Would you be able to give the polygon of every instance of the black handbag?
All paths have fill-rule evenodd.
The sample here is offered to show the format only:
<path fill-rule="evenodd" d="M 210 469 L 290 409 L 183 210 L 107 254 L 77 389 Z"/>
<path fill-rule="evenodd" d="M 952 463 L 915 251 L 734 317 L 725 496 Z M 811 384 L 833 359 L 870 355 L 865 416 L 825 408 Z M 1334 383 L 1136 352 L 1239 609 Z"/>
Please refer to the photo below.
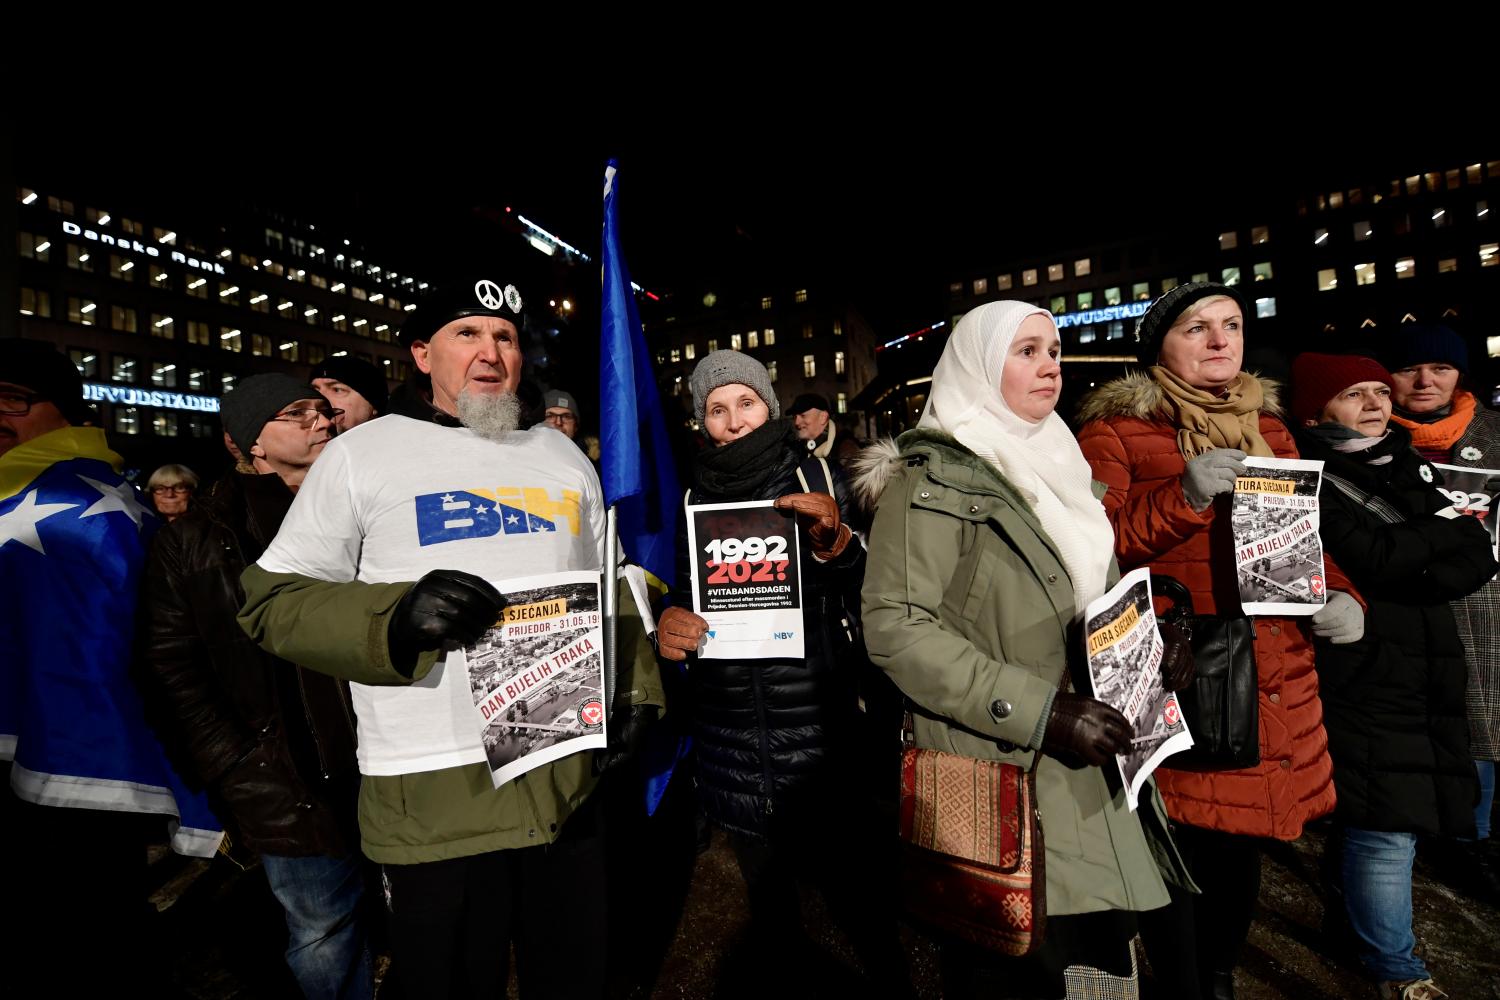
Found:
<path fill-rule="evenodd" d="M 1195 661 L 1194 682 L 1176 694 L 1195 745 L 1170 757 L 1163 765 L 1173 769 L 1196 771 L 1234 770 L 1255 766 L 1260 762 L 1258 673 L 1254 647 L 1255 627 L 1249 616 L 1225 617 L 1195 614 L 1190 593 L 1177 579 L 1152 573 L 1151 584 L 1153 594 L 1172 600 L 1172 607 L 1157 620 L 1176 626 L 1189 640 Z"/>

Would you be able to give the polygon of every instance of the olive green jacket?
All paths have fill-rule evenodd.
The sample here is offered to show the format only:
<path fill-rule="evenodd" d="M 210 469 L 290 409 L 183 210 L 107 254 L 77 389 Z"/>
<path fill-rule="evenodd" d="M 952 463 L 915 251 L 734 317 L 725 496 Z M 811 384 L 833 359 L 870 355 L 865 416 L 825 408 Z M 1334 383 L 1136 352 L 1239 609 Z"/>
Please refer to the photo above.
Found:
<path fill-rule="evenodd" d="M 592 753 L 576 753 L 532 770 L 496 789 L 484 763 L 392 776 L 362 776 L 358 818 L 364 854 L 380 864 L 407 864 L 455 858 L 504 849 L 555 842 L 568 816 L 582 805 L 596 785 Z M 405 685 L 424 678 L 437 662 L 438 650 L 423 651 L 411 678 L 400 673 L 391 662 L 386 640 L 390 614 L 412 584 L 331 583 L 293 574 L 270 573 L 253 564 L 242 576 L 246 599 L 239 621 L 248 634 L 265 649 L 302 666 L 354 682 L 375 685 Z M 617 635 L 618 663 L 615 704 L 665 704 L 655 654 L 623 578 Z"/>
<path fill-rule="evenodd" d="M 1031 767 L 1055 696 L 1071 660 L 1082 660 L 1082 647 L 1074 626 L 1074 589 L 1058 553 L 1026 501 L 996 469 L 947 435 L 919 428 L 865 454 L 856 486 L 866 498 L 878 498 L 863 591 L 863 622 L 870 659 L 888 673 L 915 706 L 915 737 L 917 746 Z M 1036 766 L 1037 796 L 1044 839 L 1048 913 L 1060 915 L 1115 909 L 1145 911 L 1168 903 L 1164 880 L 1192 887 L 1168 833 L 1166 812 L 1154 787 L 1143 791 L 1139 813 L 1131 813 L 1114 764 L 1073 770 L 1045 755 Z"/>

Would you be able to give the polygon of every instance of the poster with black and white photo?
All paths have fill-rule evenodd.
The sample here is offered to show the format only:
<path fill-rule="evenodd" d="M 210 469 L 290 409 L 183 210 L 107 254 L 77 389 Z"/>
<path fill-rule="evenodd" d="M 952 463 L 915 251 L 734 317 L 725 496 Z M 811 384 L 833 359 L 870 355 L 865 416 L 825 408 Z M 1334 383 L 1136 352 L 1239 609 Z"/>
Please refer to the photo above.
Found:
<path fill-rule="evenodd" d="M 691 505 L 686 507 L 691 564 L 693 609 L 710 624 L 699 654 L 700 658 L 740 659 L 799 658 L 804 656 L 802 601 L 799 574 L 799 542 L 793 515 L 775 509 L 771 500 L 730 503 Z"/>
<path fill-rule="evenodd" d="M 1320 522 L 1319 493 L 1323 462 L 1314 460 L 1250 457 L 1245 460 L 1246 473 L 1237 479 L 1230 506 L 1240 595 L 1244 614 L 1308 616 L 1317 613 L 1326 604 L 1326 582 L 1319 526 Z"/>
<path fill-rule="evenodd" d="M 1500 561 L 1500 533 L 1497 529 L 1496 509 L 1500 504 L 1500 470 L 1465 467 L 1433 463 L 1433 467 L 1441 472 L 1444 482 L 1440 489 L 1459 513 L 1478 518 L 1488 532 L 1496 559 Z"/>
<path fill-rule="evenodd" d="M 1135 735 L 1130 753 L 1115 755 L 1132 812 L 1137 808 L 1140 790 L 1149 776 L 1166 757 L 1191 747 L 1193 742 L 1175 693 L 1165 690 L 1160 672 L 1164 649 L 1153 611 L 1149 568 L 1144 567 L 1126 574 L 1112 589 L 1088 605 L 1085 612 L 1087 663 L 1094 696 L 1119 711 L 1132 725 Z"/>
<path fill-rule="evenodd" d="M 490 581 L 506 600 L 502 616 L 474 645 L 448 653 L 447 669 L 467 671 L 481 737 L 494 784 L 496 788 L 541 765 L 580 751 L 606 747 L 600 573 L 575 571 L 534 577 Z"/>

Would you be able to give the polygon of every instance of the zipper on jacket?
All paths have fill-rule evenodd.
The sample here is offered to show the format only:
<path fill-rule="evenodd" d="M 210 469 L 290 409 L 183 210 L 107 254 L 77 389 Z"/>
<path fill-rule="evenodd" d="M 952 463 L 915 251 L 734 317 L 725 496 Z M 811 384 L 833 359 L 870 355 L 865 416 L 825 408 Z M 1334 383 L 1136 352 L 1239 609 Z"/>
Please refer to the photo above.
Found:
<path fill-rule="evenodd" d="M 749 668 L 753 695 L 758 721 L 758 737 L 764 784 L 764 812 L 768 818 L 773 813 L 773 801 L 774 781 L 770 764 L 766 709 L 760 673 L 756 668 Z"/>
<path fill-rule="evenodd" d="M 328 766 L 306 690 L 302 668 L 294 667 L 302 703 L 305 718 L 316 754 L 318 758 L 320 774 L 325 781 L 331 780 Z"/>

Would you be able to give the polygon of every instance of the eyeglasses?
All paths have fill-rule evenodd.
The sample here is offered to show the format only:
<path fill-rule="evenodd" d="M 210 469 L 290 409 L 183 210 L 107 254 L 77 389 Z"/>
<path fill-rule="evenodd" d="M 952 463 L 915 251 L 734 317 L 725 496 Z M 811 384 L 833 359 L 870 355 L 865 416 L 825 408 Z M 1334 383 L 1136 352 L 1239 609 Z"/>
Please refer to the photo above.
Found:
<path fill-rule="evenodd" d="M 326 419 L 331 422 L 346 411 L 342 409 L 334 408 L 304 407 L 284 411 L 272 420 L 294 423 L 304 429 L 309 429 L 315 426 L 319 419 Z"/>
<path fill-rule="evenodd" d="M 193 488 L 186 485 L 175 485 L 173 486 L 160 486 L 152 487 L 150 491 L 153 495 L 180 494 L 190 494 Z"/>
<path fill-rule="evenodd" d="M 39 402 L 45 401 L 46 397 L 35 393 L 8 391 L 0 392 L 0 415 L 26 415 L 32 406 Z"/>
<path fill-rule="evenodd" d="M 545 421 L 556 421 L 562 423 L 577 423 L 577 418 L 572 412 L 556 413 L 549 413 L 544 414 Z"/>

